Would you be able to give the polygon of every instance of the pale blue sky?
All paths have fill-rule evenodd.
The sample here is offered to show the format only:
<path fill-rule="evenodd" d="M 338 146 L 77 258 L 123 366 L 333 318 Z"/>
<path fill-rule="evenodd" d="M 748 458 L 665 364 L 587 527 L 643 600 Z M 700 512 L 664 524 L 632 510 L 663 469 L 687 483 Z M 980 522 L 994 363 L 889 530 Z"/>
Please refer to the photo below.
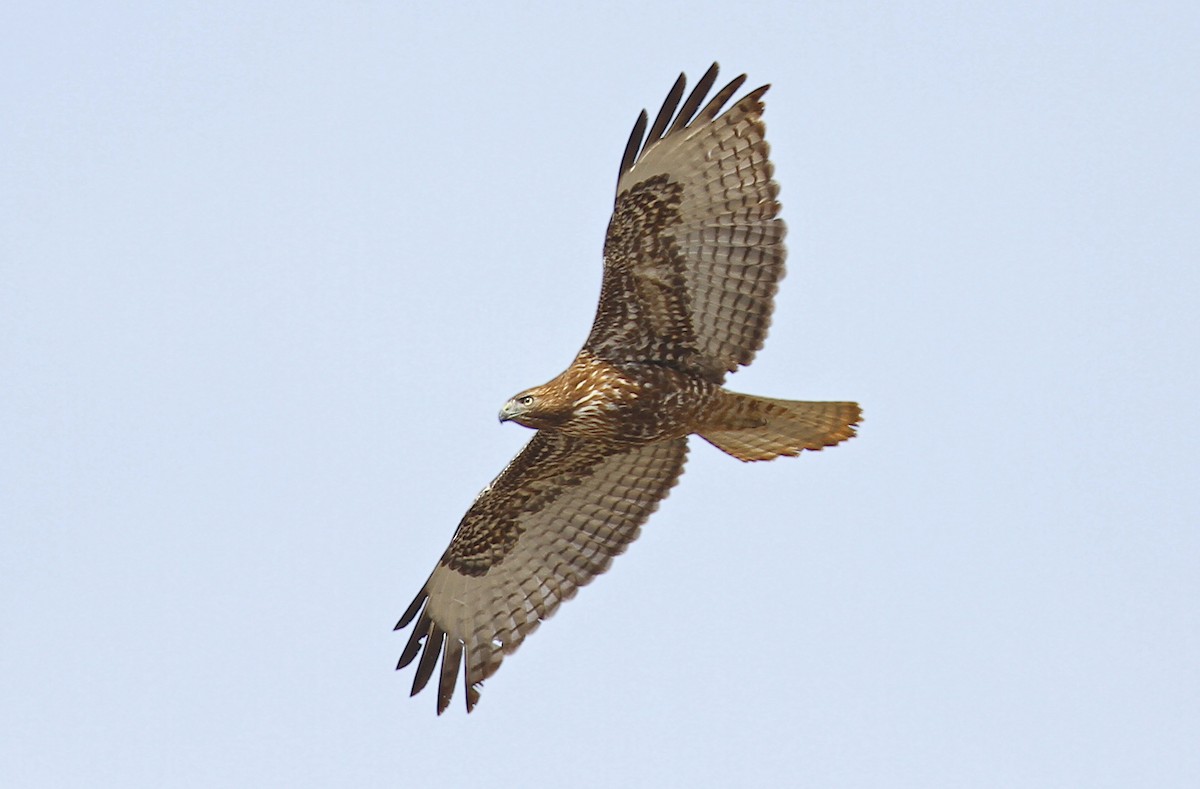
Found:
<path fill-rule="evenodd" d="M 0 785 L 25 787 L 430 786 L 1194 787 L 1200 784 L 1200 432 L 1197 422 L 1200 266 L 1200 13 L 1194 3 L 611 3 L 583 13 L 559 4 L 514 4 L 457 12 L 409 3 L 149 3 L 6 4 L 0 17 L 0 445 Z M 744 466 L 697 440 L 684 478 L 626 555 L 507 660 L 468 719 L 460 696 L 439 720 L 431 693 L 408 699 L 411 671 L 392 672 L 405 639 L 390 629 L 431 569 L 470 500 L 531 434 L 494 418 L 505 398 L 560 371 L 584 339 L 598 292 L 601 244 L 620 155 L 638 110 L 657 107 L 680 69 L 696 79 L 714 58 L 755 85 L 772 82 L 765 113 L 792 251 L 766 350 L 730 386 L 768 396 L 860 400 L 867 416 L 860 437 L 827 453 Z"/>

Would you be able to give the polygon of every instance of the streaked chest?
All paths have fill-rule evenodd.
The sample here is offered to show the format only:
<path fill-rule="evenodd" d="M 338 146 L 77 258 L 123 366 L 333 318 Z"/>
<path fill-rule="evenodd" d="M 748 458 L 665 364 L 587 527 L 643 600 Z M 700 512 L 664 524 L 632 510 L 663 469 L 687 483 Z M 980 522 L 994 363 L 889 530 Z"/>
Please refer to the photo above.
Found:
<path fill-rule="evenodd" d="M 638 444 L 680 437 L 693 431 L 716 391 L 716 386 L 698 377 L 666 367 L 648 364 L 628 364 L 616 365 L 582 354 L 573 366 L 571 385 L 576 398 L 574 417 L 561 429 L 569 434 L 610 439 Z"/>

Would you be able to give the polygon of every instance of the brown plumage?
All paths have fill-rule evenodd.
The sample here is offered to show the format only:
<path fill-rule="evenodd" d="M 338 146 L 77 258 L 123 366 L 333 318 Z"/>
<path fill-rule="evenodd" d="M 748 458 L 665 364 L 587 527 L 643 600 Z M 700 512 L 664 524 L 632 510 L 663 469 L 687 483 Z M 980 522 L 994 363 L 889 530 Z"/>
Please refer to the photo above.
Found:
<path fill-rule="evenodd" d="M 438 713 L 445 710 L 464 664 L 467 710 L 477 703 L 480 686 L 539 624 L 622 553 L 682 473 L 689 435 L 696 434 L 743 461 L 765 460 L 833 445 L 853 436 L 862 413 L 856 403 L 787 401 L 732 393 L 721 387 L 727 374 L 751 362 L 764 341 L 779 280 L 784 276 L 785 234 L 762 120 L 764 85 L 721 112 L 746 79 L 742 74 L 704 103 L 718 73 L 715 62 L 682 104 L 685 77 L 678 78 L 649 131 L 645 111 L 636 122 L 620 165 L 616 200 L 605 243 L 603 284 L 593 327 L 576 359 L 560 376 L 509 399 L 499 416 L 539 431 L 473 503 L 428 581 L 395 627 L 416 623 L 397 667 L 404 668 L 420 656 L 411 692 L 418 693 L 438 670 Z"/>

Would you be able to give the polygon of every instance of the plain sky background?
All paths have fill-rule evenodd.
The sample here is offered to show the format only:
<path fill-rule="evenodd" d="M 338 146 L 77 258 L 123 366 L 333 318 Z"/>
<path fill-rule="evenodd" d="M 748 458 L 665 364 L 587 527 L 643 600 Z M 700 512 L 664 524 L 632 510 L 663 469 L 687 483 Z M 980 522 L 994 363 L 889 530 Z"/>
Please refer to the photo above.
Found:
<path fill-rule="evenodd" d="M 5 3 L 0 20 L 0 784 L 13 787 L 422 786 L 1200 787 L 1200 342 L 1200 6 L 1168 3 L 700 3 L 511 4 L 465 9 L 401 2 Z M 464 715 L 461 690 L 439 720 L 430 691 L 408 699 L 412 671 L 392 671 L 407 636 L 390 630 L 428 574 L 469 502 L 531 435 L 495 420 L 503 400 L 565 367 L 590 326 L 619 157 L 638 110 L 657 107 L 680 69 L 696 79 L 714 59 L 753 86 L 771 81 L 766 117 L 789 234 L 789 268 L 765 351 L 729 385 L 768 396 L 860 400 L 867 418 L 858 438 L 829 452 L 744 466 L 695 439 L 685 477 L 627 554 L 535 634 L 486 686 L 475 714 Z"/>

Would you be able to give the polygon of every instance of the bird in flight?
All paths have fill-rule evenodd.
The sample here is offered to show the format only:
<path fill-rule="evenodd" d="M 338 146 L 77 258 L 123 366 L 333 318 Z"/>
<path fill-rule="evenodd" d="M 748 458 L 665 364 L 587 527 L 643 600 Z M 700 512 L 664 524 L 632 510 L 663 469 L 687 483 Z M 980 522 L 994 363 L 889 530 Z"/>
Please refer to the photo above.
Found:
<path fill-rule="evenodd" d="M 722 112 L 747 77 L 742 74 L 705 101 L 719 73 L 715 62 L 684 100 L 685 77 L 680 75 L 647 133 L 648 115 L 640 113 L 620 162 L 614 209 L 605 238 L 602 289 L 592 328 L 581 350 L 566 370 L 547 383 L 524 390 L 504 404 L 499 418 L 537 430 L 532 439 L 470 506 L 438 564 L 395 628 L 414 626 L 397 668 L 418 660 L 411 692 L 416 695 L 438 671 L 437 713 L 446 710 L 463 667 L 467 712 L 477 704 L 480 686 L 541 622 L 622 554 L 681 475 L 692 433 L 741 461 L 762 461 L 834 445 L 853 436 L 862 412 L 856 403 L 781 400 L 735 393 L 722 387 L 727 374 L 751 362 L 764 342 L 779 281 L 784 274 L 785 234 L 762 116 L 767 85 L 751 91 Z"/>

